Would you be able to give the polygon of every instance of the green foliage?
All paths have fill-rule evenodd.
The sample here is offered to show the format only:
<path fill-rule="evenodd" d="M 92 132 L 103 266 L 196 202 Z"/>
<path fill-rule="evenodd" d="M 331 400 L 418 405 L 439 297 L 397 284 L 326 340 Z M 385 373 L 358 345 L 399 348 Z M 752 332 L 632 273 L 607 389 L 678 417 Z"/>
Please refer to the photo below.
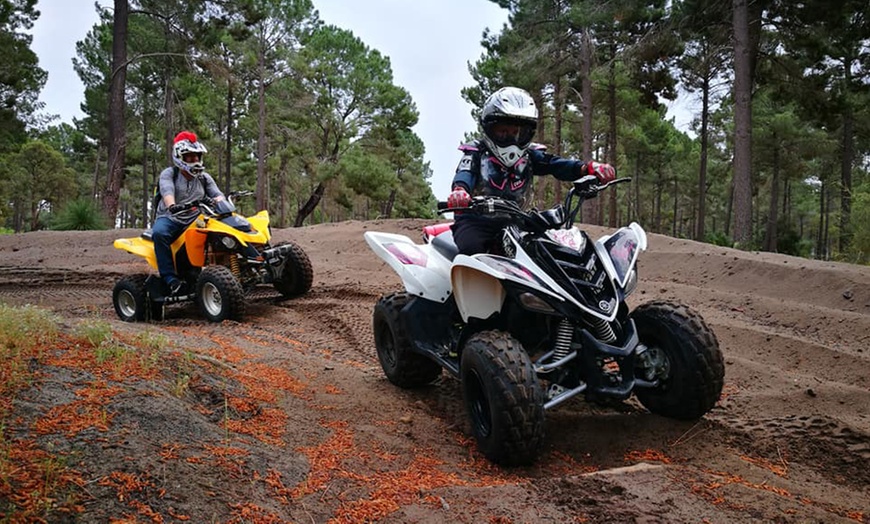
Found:
<path fill-rule="evenodd" d="M 126 164 L 117 223 L 137 227 L 144 195 L 168 161 L 168 141 L 181 128 L 193 128 L 207 144 L 206 167 L 224 189 L 264 189 L 265 202 L 243 202 L 269 208 L 276 226 L 332 220 L 432 216 L 434 203 L 424 145 L 412 129 L 420 117 L 410 93 L 394 83 L 390 58 L 346 30 L 320 21 L 309 0 L 258 0 L 198 4 L 173 0 L 131 0 L 128 38 Z M 649 231 L 690 238 L 702 232 L 708 242 L 730 246 L 735 218 L 733 190 L 734 127 L 732 16 L 730 3 L 695 0 L 612 3 L 497 0 L 511 15 L 504 29 L 483 34 L 483 56 L 470 67 L 474 81 L 460 93 L 477 109 L 489 93 L 506 84 L 527 88 L 539 104 L 541 116 L 537 140 L 566 156 L 579 156 L 590 143 L 592 160 L 615 159 L 620 175 L 634 178 L 611 198 L 597 199 L 604 222 L 637 220 Z M 743 245 L 802 255 L 866 260 L 866 209 L 864 160 L 870 153 L 870 93 L 864 88 L 870 75 L 865 59 L 867 24 L 863 2 L 849 0 L 830 10 L 822 0 L 805 4 L 763 1 L 751 4 L 761 29 L 754 61 L 751 198 L 751 236 Z M 0 221 L 19 232 L 41 227 L 40 218 L 50 210 L 52 228 L 79 228 L 95 217 L 84 204 L 105 191 L 112 11 L 98 6 L 101 19 L 76 47 L 75 67 L 85 85 L 83 120 L 40 130 L 37 140 L 26 141 L 24 105 L 0 110 L 0 151 Z M 21 32 L 33 19 L 34 0 L 16 0 L 0 38 L 0 72 L 13 55 L 26 66 L 28 38 Z M 690 93 L 695 127 L 687 131 L 666 120 L 662 100 L 672 98 L 675 79 Z M 591 99 L 580 100 L 584 79 L 579 77 L 585 49 L 591 49 Z M 701 150 L 701 97 L 708 96 L 706 148 Z M 551 203 L 560 187 L 542 179 L 535 187 Z M 854 235 L 850 250 L 840 253 L 836 236 L 850 228 Z M 852 177 L 851 221 L 841 207 Z M 302 209 L 314 192 L 324 191 L 315 209 Z M 65 163 L 49 169 L 54 151 Z M 591 122 L 591 136 L 585 136 L 584 122 Z M 591 114 L 583 114 L 586 101 L 592 103 Z"/>
<path fill-rule="evenodd" d="M 25 125 L 32 123 L 34 114 L 42 105 L 37 101 L 39 92 L 47 78 L 47 73 L 38 66 L 38 58 L 30 47 L 32 36 L 29 32 L 38 14 L 36 10 L 36 0 L 3 0 L 0 4 L 0 153 L 9 152 L 26 140 Z"/>
<path fill-rule="evenodd" d="M 113 332 L 111 327 L 107 322 L 93 319 L 84 321 L 77 327 L 77 335 L 83 338 L 92 346 L 96 348 L 101 346 L 105 343 L 111 341 L 113 336 Z"/>
<path fill-rule="evenodd" d="M 728 247 L 734 247 L 733 241 L 723 232 L 719 231 L 707 233 L 704 241 L 711 244 L 719 246 Z"/>
<path fill-rule="evenodd" d="M 103 230 L 108 229 L 105 218 L 100 207 L 94 200 L 87 198 L 81 198 L 76 200 L 69 202 L 62 208 L 57 213 L 53 213 L 49 222 L 51 229 L 68 231 L 71 230 Z"/>
<path fill-rule="evenodd" d="M 852 213 L 853 235 L 850 248 L 854 260 L 863 264 L 870 264 L 870 183 L 867 183 L 856 191 L 854 195 Z"/>

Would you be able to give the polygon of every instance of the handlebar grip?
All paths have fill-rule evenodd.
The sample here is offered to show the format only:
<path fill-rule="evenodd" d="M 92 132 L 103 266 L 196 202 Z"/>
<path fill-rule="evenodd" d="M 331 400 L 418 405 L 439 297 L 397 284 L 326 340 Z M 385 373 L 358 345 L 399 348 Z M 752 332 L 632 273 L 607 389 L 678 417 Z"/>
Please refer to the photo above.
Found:
<path fill-rule="evenodd" d="M 443 211 L 449 209 L 448 203 L 445 201 L 438 201 L 437 204 L 437 210 L 439 211 Z"/>

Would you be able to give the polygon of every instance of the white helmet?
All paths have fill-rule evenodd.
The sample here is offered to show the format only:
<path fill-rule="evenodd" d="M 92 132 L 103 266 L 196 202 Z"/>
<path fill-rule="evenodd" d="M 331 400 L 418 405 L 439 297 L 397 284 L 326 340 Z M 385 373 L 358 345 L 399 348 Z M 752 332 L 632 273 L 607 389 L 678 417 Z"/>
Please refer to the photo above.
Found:
<path fill-rule="evenodd" d="M 195 133 L 188 131 L 182 131 L 176 135 L 174 141 L 172 158 L 175 165 L 180 169 L 186 171 L 196 177 L 204 171 L 204 165 L 202 161 L 203 155 L 208 151 L 202 143 L 198 141 Z M 198 159 L 192 162 L 185 161 L 184 156 L 191 153 L 198 155 Z"/>
<path fill-rule="evenodd" d="M 538 120 L 538 111 L 534 101 L 527 91 L 514 87 L 504 87 L 489 96 L 484 105 L 480 120 L 483 131 L 483 141 L 502 164 L 507 167 L 511 167 L 522 158 L 528 148 L 535 133 Z"/>

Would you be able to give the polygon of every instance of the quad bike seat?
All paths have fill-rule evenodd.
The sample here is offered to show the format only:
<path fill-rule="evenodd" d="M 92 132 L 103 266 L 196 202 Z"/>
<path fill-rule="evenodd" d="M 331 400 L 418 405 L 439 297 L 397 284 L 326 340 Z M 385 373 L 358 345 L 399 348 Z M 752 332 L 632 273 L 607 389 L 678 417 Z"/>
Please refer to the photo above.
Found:
<path fill-rule="evenodd" d="M 447 230 L 439 234 L 432 239 L 431 244 L 434 249 L 446 257 L 448 260 L 453 261 L 456 256 L 458 255 L 459 251 L 454 241 L 452 231 L 448 229 Z"/>
<path fill-rule="evenodd" d="M 423 237 L 424 241 L 429 242 L 433 238 L 449 230 L 454 222 L 448 222 L 446 223 L 436 224 L 423 227 Z"/>
<path fill-rule="evenodd" d="M 146 229 L 148 230 L 144 230 L 141 234 L 140 237 L 147 240 L 152 240 L 152 236 L 153 232 L 152 229 Z"/>

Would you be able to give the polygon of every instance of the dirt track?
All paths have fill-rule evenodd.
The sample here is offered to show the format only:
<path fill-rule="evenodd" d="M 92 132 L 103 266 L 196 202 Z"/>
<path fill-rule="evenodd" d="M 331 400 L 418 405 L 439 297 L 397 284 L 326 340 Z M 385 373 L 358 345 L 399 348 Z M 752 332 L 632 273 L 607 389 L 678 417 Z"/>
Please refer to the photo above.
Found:
<path fill-rule="evenodd" d="M 296 240 L 310 256 L 315 272 L 314 288 L 306 297 L 282 302 L 268 289 L 254 296 L 245 323 L 207 324 L 193 307 L 175 307 L 163 323 L 141 325 L 118 322 L 111 305 L 111 288 L 118 275 L 142 271 L 144 263 L 111 247 L 113 238 L 136 235 L 139 231 L 45 232 L 0 237 L 0 302 L 47 306 L 71 323 L 98 317 L 120 334 L 161 333 L 186 352 L 203 353 L 237 369 L 262 365 L 285 373 L 275 405 L 286 414 L 283 433 L 245 442 L 248 454 L 229 469 L 191 460 L 205 441 L 218 443 L 229 438 L 217 412 L 216 388 L 205 376 L 180 399 L 161 387 L 138 384 L 107 407 L 115 415 L 110 430 L 67 439 L 60 436 L 43 437 L 40 444 L 79 450 L 84 477 L 97 480 L 114 468 L 149 476 L 156 489 L 140 491 L 133 497 L 150 505 L 164 521 L 221 522 L 270 522 L 241 510 L 254 507 L 285 522 L 352 522 L 361 508 L 380 507 L 379 522 L 870 522 L 870 268 L 732 250 L 654 235 L 641 261 L 641 283 L 632 305 L 655 299 L 678 300 L 696 308 L 716 333 L 726 359 L 726 387 L 718 406 L 698 423 L 676 422 L 648 414 L 633 400 L 613 409 L 572 401 L 547 412 L 546 451 L 532 468 L 505 470 L 491 467 L 473 450 L 456 382 L 445 376 L 434 387 L 413 391 L 398 390 L 383 378 L 372 343 L 371 310 L 379 295 L 399 289 L 399 279 L 369 251 L 361 236 L 366 229 L 403 233 L 418 239 L 422 221 L 346 222 L 274 232 L 277 240 Z M 148 518 L 97 481 L 86 489 L 91 498 L 76 522 L 103 522 L 132 515 L 144 523 Z M 58 377 L 32 389 L 18 405 L 20 417 L 35 416 L 70 395 Z M 159 452 L 178 443 L 182 460 L 171 460 Z M 215 355 L 215 343 L 227 352 Z M 84 378 L 65 375 L 73 383 Z"/>

